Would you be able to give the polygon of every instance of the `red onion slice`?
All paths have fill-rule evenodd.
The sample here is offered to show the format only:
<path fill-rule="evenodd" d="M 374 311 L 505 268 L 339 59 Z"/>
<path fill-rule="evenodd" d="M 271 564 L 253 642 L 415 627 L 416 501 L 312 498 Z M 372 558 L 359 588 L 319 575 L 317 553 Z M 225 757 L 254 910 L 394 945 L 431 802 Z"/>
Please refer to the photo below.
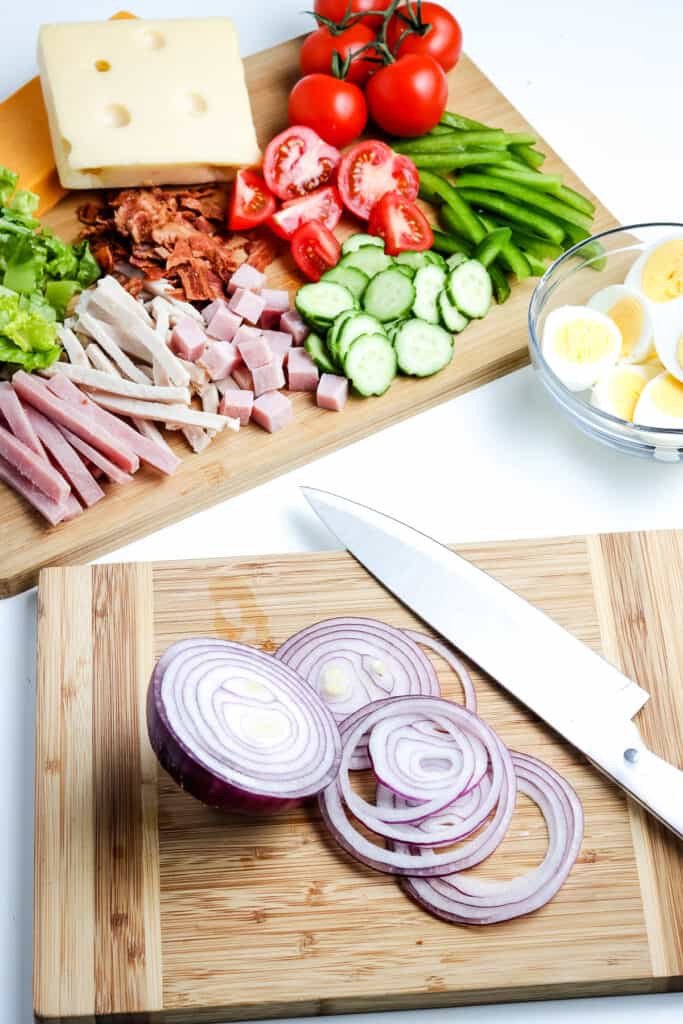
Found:
<path fill-rule="evenodd" d="M 429 648 L 439 655 L 443 660 L 447 662 L 459 678 L 465 697 L 464 706 L 475 714 L 477 710 L 477 700 L 472 678 L 464 663 L 449 646 L 437 639 L 414 630 L 404 629 L 403 633 L 416 643 Z"/>
<path fill-rule="evenodd" d="M 407 893 L 431 913 L 449 922 L 482 925 L 495 923 L 525 915 L 541 907 L 554 897 L 564 883 L 578 855 L 583 835 L 583 814 L 580 802 L 573 788 L 549 766 L 531 756 L 513 753 L 512 760 L 519 790 L 536 803 L 544 817 L 548 832 L 548 848 L 542 864 L 512 881 L 499 882 L 471 877 L 460 872 L 438 878 L 411 877 L 402 879 L 402 884 Z"/>
<path fill-rule="evenodd" d="M 319 792 L 336 778 L 340 757 L 340 736 L 331 712 L 299 675 L 273 656 L 249 646 L 222 640 L 200 638 L 176 642 L 164 652 L 154 671 L 148 692 L 147 717 L 150 741 L 163 767 L 181 787 L 212 807 L 258 814 L 281 809 Z"/>
<path fill-rule="evenodd" d="M 478 862 L 494 850 L 505 835 L 514 806 L 516 790 L 514 772 L 508 751 L 487 724 L 463 707 L 439 698 L 425 697 L 402 697 L 377 703 L 342 727 L 342 757 L 339 776 L 319 797 L 322 816 L 335 838 L 346 851 L 364 864 L 383 872 L 430 877 L 448 874 Z M 352 792 L 348 779 L 349 763 L 356 744 L 376 723 L 389 719 L 399 719 L 402 725 L 406 715 L 416 720 L 431 720 L 437 723 L 447 722 L 464 737 L 481 741 L 487 752 L 491 784 L 477 807 L 456 827 L 459 834 L 478 829 L 493 809 L 493 816 L 475 836 L 454 848 L 439 853 L 435 848 L 446 841 L 444 831 L 438 830 L 430 836 L 428 844 L 416 846 L 426 835 L 422 829 L 410 830 L 411 844 L 402 843 L 391 849 L 383 849 L 366 838 L 351 819 L 351 812 L 376 832 L 381 826 L 384 835 L 397 829 L 404 835 L 400 825 L 388 825 L 387 820 L 397 811 L 405 811 L 405 801 L 380 785 L 375 808 Z M 461 794 L 454 791 L 449 799 L 454 800 Z M 425 809 L 423 804 L 416 812 L 421 814 Z M 408 808 L 410 813 L 415 814 L 415 808 Z"/>

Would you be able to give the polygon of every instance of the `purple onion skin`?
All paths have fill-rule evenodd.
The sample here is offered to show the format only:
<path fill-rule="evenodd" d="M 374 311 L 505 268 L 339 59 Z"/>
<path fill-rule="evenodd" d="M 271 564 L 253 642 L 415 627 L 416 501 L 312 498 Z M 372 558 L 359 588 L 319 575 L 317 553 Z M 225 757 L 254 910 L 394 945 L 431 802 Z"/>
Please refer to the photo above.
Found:
<path fill-rule="evenodd" d="M 151 745 L 161 765 L 178 786 L 209 807 L 224 811 L 255 817 L 267 816 L 287 810 L 302 803 L 300 798 L 285 799 L 251 793 L 215 776 L 195 760 L 171 730 L 160 707 L 160 696 L 161 680 L 155 667 L 148 690 L 146 707 L 148 733 Z"/>

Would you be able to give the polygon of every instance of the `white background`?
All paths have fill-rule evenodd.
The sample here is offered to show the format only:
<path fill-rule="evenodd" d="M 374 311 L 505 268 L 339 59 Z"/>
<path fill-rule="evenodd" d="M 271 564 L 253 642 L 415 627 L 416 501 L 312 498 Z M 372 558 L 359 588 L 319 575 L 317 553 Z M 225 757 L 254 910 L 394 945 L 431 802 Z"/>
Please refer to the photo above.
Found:
<path fill-rule="evenodd" d="M 263 552 L 312 550 L 333 546 L 297 493 L 298 482 L 327 487 L 399 515 L 444 540 L 457 541 L 683 526 L 683 472 L 676 466 L 652 464 L 613 453 L 574 433 L 540 392 L 530 370 L 523 370 L 115 553 L 109 560 L 186 558 Z M 465 0 L 449 4 L 463 24 L 467 52 L 623 222 L 682 219 L 681 42 L 683 38 L 683 4 L 678 0 L 572 0 L 571 4 L 548 0 Z M 31 1021 L 31 927 L 35 593 L 0 603 L 0 636 L 4 669 L 0 692 L 0 1020 L 11 1024 Z M 365 1024 L 428 1024 L 587 1024 L 591 1022 L 669 1024 L 683 1020 L 683 994 L 349 1017 Z M 312 24 L 298 9 L 312 6 L 310 0 L 265 0 L 182 3 L 175 0 L 129 0 L 136 14 L 150 16 L 228 14 L 237 22 L 244 56 L 300 33 Z M 118 6 L 109 0 L 26 0 L 7 4 L 1 17 L 0 99 L 35 74 L 34 52 L 37 26 L 43 21 L 106 17 Z M 11 161 L 0 138 L 0 163 Z"/>

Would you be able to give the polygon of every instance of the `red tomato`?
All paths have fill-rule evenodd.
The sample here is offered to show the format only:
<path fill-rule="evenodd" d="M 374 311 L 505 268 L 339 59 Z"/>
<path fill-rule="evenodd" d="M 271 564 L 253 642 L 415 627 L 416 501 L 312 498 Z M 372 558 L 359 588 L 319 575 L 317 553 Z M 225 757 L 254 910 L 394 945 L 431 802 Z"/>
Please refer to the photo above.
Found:
<path fill-rule="evenodd" d="M 269 227 L 279 236 L 286 239 L 290 239 L 301 225 L 310 221 L 318 221 L 324 224 L 329 230 L 333 230 L 339 222 L 342 212 L 342 204 L 337 188 L 333 186 L 326 186 L 304 196 L 285 202 L 280 209 L 271 216 L 268 222 Z"/>
<path fill-rule="evenodd" d="M 349 9 L 352 14 L 368 11 L 381 12 L 387 10 L 393 0 L 349 0 L 327 0 L 315 0 L 314 9 L 315 13 L 336 23 L 342 22 Z M 362 22 L 375 29 L 379 28 L 382 22 L 382 15 L 363 17 Z"/>
<path fill-rule="evenodd" d="M 326 142 L 337 147 L 346 146 L 361 134 L 367 122 L 368 111 L 363 91 L 356 85 L 325 74 L 315 73 L 300 79 L 295 85 L 289 97 L 288 114 L 290 123 L 309 126 Z"/>
<path fill-rule="evenodd" d="M 300 53 L 300 65 L 303 76 L 315 73 L 331 74 L 333 70 L 333 55 L 337 51 L 341 63 L 350 58 L 349 68 L 345 80 L 358 85 L 364 85 L 368 78 L 373 65 L 362 57 L 354 58 L 356 52 L 375 39 L 374 32 L 366 25 L 359 23 L 334 35 L 327 26 L 322 25 L 304 40 Z M 368 57 L 373 53 L 369 50 Z"/>
<path fill-rule="evenodd" d="M 341 156 L 338 150 L 327 144 L 311 128 L 296 124 L 275 137 L 267 146 L 263 160 L 263 173 L 266 183 L 272 192 L 281 199 L 291 199 L 315 190 L 333 180 Z"/>
<path fill-rule="evenodd" d="M 376 140 L 367 140 L 356 144 L 343 156 L 339 167 L 338 186 L 345 207 L 360 218 L 367 220 L 373 207 L 386 192 L 397 192 L 411 200 L 416 199 L 419 188 L 419 174 L 413 162 L 407 157 L 395 153 L 383 142 Z"/>
<path fill-rule="evenodd" d="M 446 108 L 448 96 L 448 85 L 444 70 L 436 60 L 427 54 L 408 54 L 381 69 L 370 78 L 366 88 L 366 96 L 371 117 L 381 129 L 389 134 L 399 136 L 419 136 L 429 131 L 438 123 Z"/>
<path fill-rule="evenodd" d="M 436 59 L 447 73 L 456 65 L 462 51 L 462 32 L 458 20 L 446 9 L 437 3 L 423 2 L 418 16 L 413 5 L 400 7 L 390 20 L 387 29 L 387 44 L 396 57 L 414 53 L 429 54 Z M 397 51 L 396 47 L 401 36 L 411 25 L 418 30 L 405 38 Z"/>
<path fill-rule="evenodd" d="M 231 198 L 228 222 L 228 227 L 235 231 L 249 229 L 265 221 L 276 210 L 276 200 L 267 187 L 264 179 L 261 174 L 248 169 L 238 171 L 235 180 Z"/>
<path fill-rule="evenodd" d="M 386 252 L 394 256 L 405 250 L 413 250 L 417 251 L 430 249 L 434 241 L 433 232 L 425 216 L 415 203 L 395 193 L 386 193 L 373 208 L 370 217 L 368 230 L 370 234 L 376 235 L 384 239 Z"/>
<path fill-rule="evenodd" d="M 299 269 L 312 281 L 318 281 L 324 272 L 337 264 L 341 256 L 341 247 L 339 242 L 329 229 L 323 224 L 318 221 L 310 221 L 300 226 L 294 235 L 291 243 L 292 255 Z"/>

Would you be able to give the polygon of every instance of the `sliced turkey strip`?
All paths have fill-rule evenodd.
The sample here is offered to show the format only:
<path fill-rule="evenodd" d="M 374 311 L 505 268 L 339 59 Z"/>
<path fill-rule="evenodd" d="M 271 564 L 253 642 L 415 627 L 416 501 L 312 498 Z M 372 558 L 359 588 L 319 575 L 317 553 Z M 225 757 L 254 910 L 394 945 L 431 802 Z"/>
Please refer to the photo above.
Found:
<path fill-rule="evenodd" d="M 86 506 L 90 507 L 103 498 L 105 494 L 76 451 L 63 435 L 56 425 L 30 406 L 26 406 L 26 414 L 39 437 L 75 491 L 80 497 Z"/>
<path fill-rule="evenodd" d="M 175 459 L 177 458 L 160 431 L 153 421 L 132 417 L 132 421 L 136 429 L 147 438 L 161 446 Z"/>
<path fill-rule="evenodd" d="M 91 396 L 102 408 L 121 415 L 139 417 L 184 426 L 198 426 L 211 430 L 220 431 L 227 427 L 235 431 L 239 430 L 239 420 L 220 415 L 210 414 L 179 405 L 169 405 L 132 399 L 101 393 L 92 392 Z"/>
<path fill-rule="evenodd" d="M 176 311 L 175 317 L 184 315 L 193 318 L 204 327 L 204 321 L 202 315 L 192 304 L 172 297 L 168 293 L 172 288 L 171 284 L 164 278 L 153 281 L 149 280 L 145 280 L 144 286 L 147 291 L 156 297 L 161 297 Z"/>
<path fill-rule="evenodd" d="M 86 312 L 79 321 L 79 326 L 98 343 L 101 348 L 118 367 L 124 377 L 139 383 L 146 383 L 148 379 L 123 350 L 116 339 L 115 330 L 109 325 Z"/>
<path fill-rule="evenodd" d="M 88 359 L 82 344 L 74 332 L 70 327 L 57 325 L 57 337 L 66 352 L 70 362 L 75 365 L 88 366 Z"/>
<path fill-rule="evenodd" d="M 92 368 L 109 374 L 115 377 L 121 378 L 122 374 L 97 343 L 94 341 L 87 345 L 85 351 Z"/>
<path fill-rule="evenodd" d="M 140 384 L 88 367 L 73 366 L 67 363 L 57 362 L 48 368 L 41 371 L 42 375 L 49 377 L 62 375 L 90 390 L 94 390 L 136 399 L 189 405 L 191 397 L 188 387 L 161 387 L 151 384 Z"/>

